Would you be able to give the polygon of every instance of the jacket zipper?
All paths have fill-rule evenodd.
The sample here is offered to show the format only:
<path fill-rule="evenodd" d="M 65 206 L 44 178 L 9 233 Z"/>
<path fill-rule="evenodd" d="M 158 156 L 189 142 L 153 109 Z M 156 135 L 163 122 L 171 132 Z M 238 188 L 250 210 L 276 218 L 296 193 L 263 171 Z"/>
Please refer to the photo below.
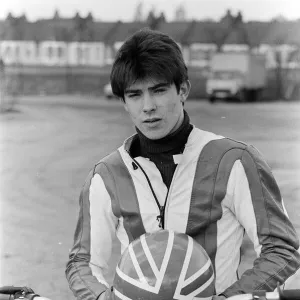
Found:
<path fill-rule="evenodd" d="M 161 215 L 157 216 L 157 220 L 159 221 L 159 227 L 163 229 L 165 228 L 165 210 L 168 196 L 169 192 L 169 189 L 168 189 L 166 197 L 164 203 L 164 205 L 160 207 L 160 214 Z"/>
<path fill-rule="evenodd" d="M 175 170 L 173 176 L 171 183 L 166 196 L 164 205 L 163 210 L 163 225 L 165 225 L 165 214 L 168 202 L 168 197 L 170 193 L 169 193 L 171 190 L 173 185 L 174 179 L 177 173 L 178 167 L 178 165 L 177 165 Z"/>
<path fill-rule="evenodd" d="M 140 168 L 144 175 L 147 181 L 153 196 L 159 209 L 159 214 L 156 219 L 159 223 L 159 227 L 163 229 L 164 229 L 164 221 L 165 211 L 165 207 L 167 200 L 169 192 L 169 188 L 165 199 L 165 202 L 163 206 L 161 206 L 155 193 L 152 185 L 148 176 L 144 170 L 138 162 L 133 158 L 132 158 L 134 162 L 132 163 L 134 169 L 137 169 L 137 165 Z"/>

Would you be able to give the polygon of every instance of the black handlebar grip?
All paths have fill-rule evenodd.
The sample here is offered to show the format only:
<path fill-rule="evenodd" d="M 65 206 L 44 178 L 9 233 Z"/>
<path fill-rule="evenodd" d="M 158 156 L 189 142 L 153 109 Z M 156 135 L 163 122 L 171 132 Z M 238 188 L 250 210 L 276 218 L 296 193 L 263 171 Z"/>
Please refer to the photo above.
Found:
<path fill-rule="evenodd" d="M 13 300 L 14 298 L 14 296 L 9 294 L 4 294 L 0 293 L 0 300 Z"/>
<path fill-rule="evenodd" d="M 8 294 L 0 293 L 0 300 L 15 300 L 19 299 L 26 300 L 32 300 L 36 297 L 40 297 L 38 296 L 40 295 L 32 293 L 30 294 L 21 295 L 17 296 L 13 294 Z"/>
<path fill-rule="evenodd" d="M 293 289 L 289 290 L 282 290 L 280 294 L 280 300 L 300 300 L 300 289 Z"/>

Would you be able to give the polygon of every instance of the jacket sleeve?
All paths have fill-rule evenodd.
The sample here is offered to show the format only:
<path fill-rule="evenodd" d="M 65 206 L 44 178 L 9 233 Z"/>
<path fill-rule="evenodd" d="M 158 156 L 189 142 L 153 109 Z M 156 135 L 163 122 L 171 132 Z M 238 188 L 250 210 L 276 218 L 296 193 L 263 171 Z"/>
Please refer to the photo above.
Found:
<path fill-rule="evenodd" d="M 70 288 L 77 299 L 86 300 L 94 300 L 109 287 L 104 275 L 109 268 L 108 264 L 112 251 L 112 246 L 118 220 L 114 215 L 112 211 L 110 198 L 103 181 L 101 177 L 98 173 L 91 172 L 86 181 L 81 192 L 79 202 L 79 214 L 76 228 L 74 236 L 74 243 L 69 255 L 69 259 L 66 268 L 66 275 Z"/>
<path fill-rule="evenodd" d="M 241 159 L 236 162 L 232 170 L 233 188 L 234 186 L 232 209 L 238 220 L 245 229 L 253 243 L 257 256 L 252 269 L 246 270 L 239 280 L 225 290 L 222 294 L 228 297 L 238 294 L 249 293 L 256 290 L 274 291 L 278 283 L 282 284 L 291 276 L 296 272 L 300 265 L 299 242 L 296 232 L 286 213 L 278 186 L 269 167 L 255 148 L 250 146 L 244 150 Z"/>

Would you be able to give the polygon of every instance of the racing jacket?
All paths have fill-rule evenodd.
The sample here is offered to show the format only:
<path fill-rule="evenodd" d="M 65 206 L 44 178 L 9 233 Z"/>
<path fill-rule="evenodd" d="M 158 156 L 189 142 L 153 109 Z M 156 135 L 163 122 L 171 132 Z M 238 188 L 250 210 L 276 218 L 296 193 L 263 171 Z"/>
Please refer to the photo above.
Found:
<path fill-rule="evenodd" d="M 101 160 L 90 173 L 80 194 L 80 211 L 74 239 L 74 245 L 70 252 L 66 270 L 66 274 L 71 290 L 78 299 L 90 300 L 95 299 L 110 286 L 106 277 L 115 237 L 121 242 L 121 253 L 135 239 L 144 233 L 160 230 L 160 224 L 166 229 L 185 233 L 192 237 L 203 246 L 212 261 L 215 272 L 215 294 L 223 293 L 226 297 L 256 290 L 274 291 L 278 282 L 282 284 L 285 280 L 295 273 L 300 266 L 299 243 L 297 235 L 288 217 L 276 182 L 269 167 L 256 149 L 243 143 L 207 132 L 194 127 L 190 134 L 183 155 L 174 155 L 174 161 L 177 165 L 170 188 L 166 188 L 159 171 L 153 162 L 143 157 L 132 158 L 129 153 L 133 137 L 128 138 L 118 150 Z M 242 276 L 238 279 L 237 271 L 240 261 L 240 249 L 245 230 L 253 243 L 257 256 L 252 269 L 246 270 Z M 163 218 L 162 224 L 158 217 Z"/>

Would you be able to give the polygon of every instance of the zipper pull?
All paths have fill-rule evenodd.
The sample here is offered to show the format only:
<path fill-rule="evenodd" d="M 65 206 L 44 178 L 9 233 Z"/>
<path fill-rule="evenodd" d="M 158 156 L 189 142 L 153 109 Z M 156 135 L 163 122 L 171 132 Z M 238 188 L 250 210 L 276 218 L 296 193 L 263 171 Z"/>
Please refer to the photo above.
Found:
<path fill-rule="evenodd" d="M 157 221 L 159 222 L 159 227 L 162 228 L 163 228 L 164 224 L 163 225 L 164 217 L 164 206 L 160 206 L 159 211 L 160 209 L 160 213 L 157 217 Z"/>

